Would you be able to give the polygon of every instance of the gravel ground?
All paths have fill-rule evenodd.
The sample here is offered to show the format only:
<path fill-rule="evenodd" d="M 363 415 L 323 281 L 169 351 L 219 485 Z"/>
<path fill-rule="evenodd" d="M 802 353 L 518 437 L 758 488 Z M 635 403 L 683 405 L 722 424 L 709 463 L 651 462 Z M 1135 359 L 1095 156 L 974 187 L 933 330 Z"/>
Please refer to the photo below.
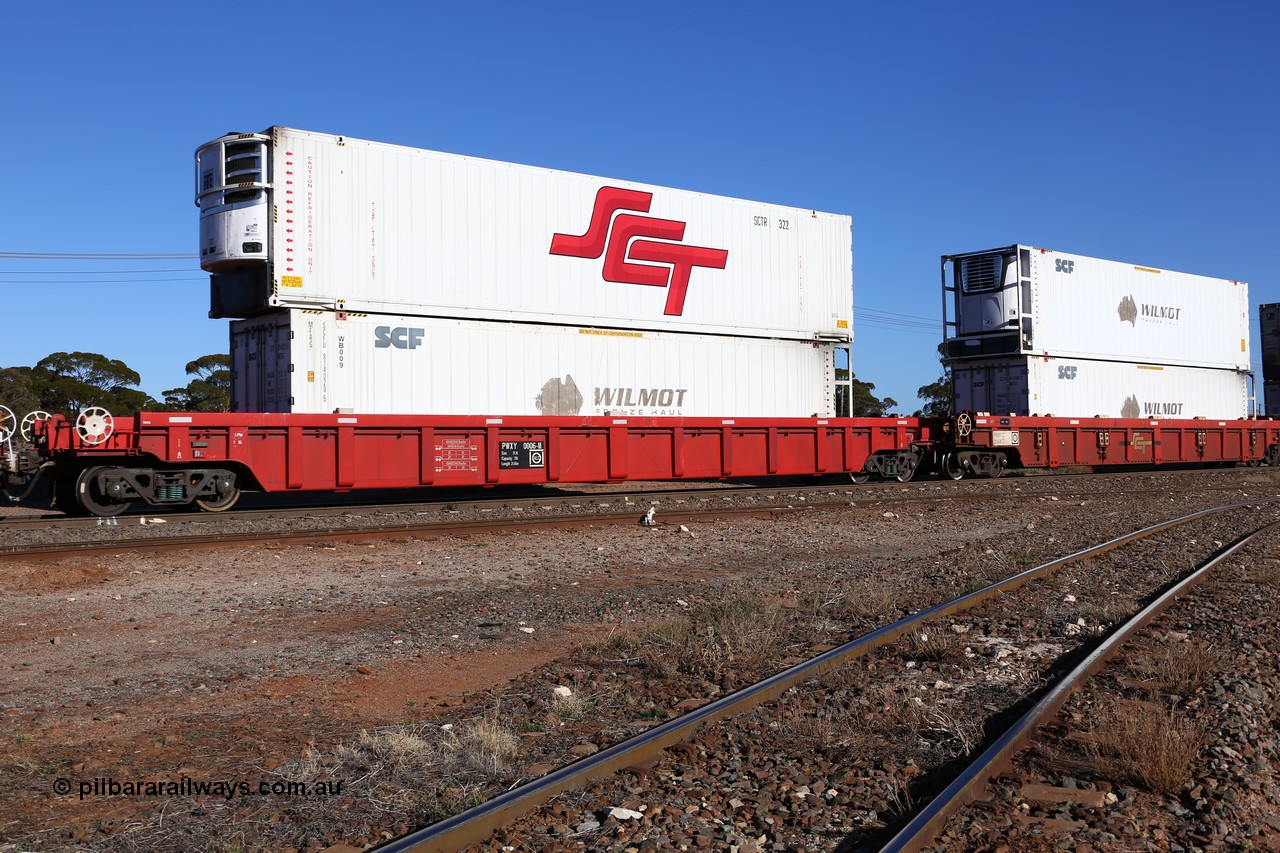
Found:
<path fill-rule="evenodd" d="M 958 484 L 968 499 L 933 501 L 957 484 L 925 483 L 852 492 L 857 504 L 787 517 L 644 529 L 636 525 L 326 546 L 264 544 L 236 551 L 141 555 L 122 550 L 111 558 L 5 565 L 9 580 L 0 596 L 1 793 L 8 806 L 0 834 L 15 849 L 321 849 L 330 843 L 370 844 L 595 748 L 743 683 L 816 642 L 837 642 L 913 608 L 1153 521 L 1277 491 L 1280 478 L 1268 469 L 1231 471 L 1130 476 L 1102 481 L 1043 478 Z M 1085 574 L 1073 592 L 1092 609 L 1021 615 L 1021 603 L 970 627 L 960 650 L 921 639 L 911 667 L 878 657 L 821 689 L 824 702 L 746 721 L 707 763 L 696 752 L 657 766 L 642 783 L 627 775 L 555 802 L 556 820 L 534 819 L 491 843 L 490 849 L 658 849 L 647 844 L 778 849 L 831 847 L 858 830 L 874 838 L 935 769 L 962 752 L 976 734 L 929 715 L 941 697 L 979 695 L 983 715 L 1017 702 L 1051 664 L 1113 614 L 1115 595 L 1095 596 L 1099 581 Z M 679 647 L 678 625 L 737 607 L 768 628 L 760 637 L 739 624 L 736 648 Z M 257 789 L 291 781 L 344 783 L 343 790 L 302 797 Z M 1189 559 L 1174 542 L 1144 561 L 1154 571 L 1174 572 Z M 244 783 L 254 794 L 193 794 L 183 781 Z M 171 782 L 168 790 L 112 794 L 112 782 Z M 634 791 L 660 777 L 676 781 L 655 800 Z M 727 798 L 710 767 L 739 774 Z M 935 687 L 961 684 L 980 668 L 982 689 Z M 612 806 L 635 808 L 640 819 L 608 817 Z M 853 709 L 863 724 L 853 729 L 836 709 Z M 574 703 L 554 698 L 554 686 L 569 687 Z M 54 792 L 59 779 L 72 786 L 69 796 Z M 770 740 L 782 732 L 792 751 Z M 1065 633 L 1081 618 L 1086 631 Z"/>

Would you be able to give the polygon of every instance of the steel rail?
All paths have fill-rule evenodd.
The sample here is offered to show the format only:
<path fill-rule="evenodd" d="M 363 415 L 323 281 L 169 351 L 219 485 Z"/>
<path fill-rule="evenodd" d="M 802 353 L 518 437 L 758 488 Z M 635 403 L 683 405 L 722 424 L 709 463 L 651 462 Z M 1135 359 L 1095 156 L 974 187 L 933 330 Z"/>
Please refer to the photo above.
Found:
<path fill-rule="evenodd" d="M 1071 694 L 1118 652 L 1121 645 L 1135 633 L 1148 625 L 1190 588 L 1202 582 L 1215 566 L 1260 535 L 1280 526 L 1280 522 L 1271 522 L 1223 549 L 1200 567 L 1163 593 L 1122 626 L 1114 631 L 1053 687 L 934 799 L 887 844 L 881 848 L 882 853 L 913 853 L 930 845 L 942 831 L 948 819 L 979 796 L 987 787 L 987 780 L 1008 768 L 1015 754 L 1026 746 L 1033 733 L 1056 716 Z"/>
<path fill-rule="evenodd" d="M 831 483 L 781 486 L 678 489 L 638 492 L 581 493 L 535 497 L 494 497 L 486 499 L 446 499 L 424 502 L 283 507 L 239 510 L 227 513 L 162 513 L 153 516 L 164 523 L 233 524 L 240 521 L 309 519 L 329 517 L 362 518 L 383 514 L 422 513 L 433 510 L 513 511 L 553 504 L 616 502 L 621 497 L 634 505 L 626 510 L 644 510 L 647 504 L 741 498 L 775 500 L 784 496 L 841 493 L 839 500 L 806 501 L 803 506 L 812 507 L 852 504 L 865 507 L 924 501 L 1028 499 L 1044 495 L 1011 491 L 949 492 L 942 494 L 922 494 L 917 490 L 881 494 L 873 486 Z M 0 533 L 29 530 L 118 528 L 121 533 L 139 526 L 131 523 L 135 518 L 144 524 L 149 515 L 100 518 L 47 515 L 31 518 L 0 518 Z M 212 533 L 165 537 L 176 546 L 187 546 L 225 535 L 229 544 L 246 541 L 245 537 L 267 540 L 272 534 L 241 534 L 241 539 L 231 539 L 238 534 Z M 0 557 L 58 552 L 56 542 L 28 546 L 14 545 L 0 546 Z M 110 550 L 114 547 L 131 547 L 131 543 L 161 542 L 161 537 L 129 538 L 121 536 L 98 550 Z M 368 527 L 330 528 L 317 533 L 339 535 L 344 529 L 355 533 L 367 530 L 376 536 L 383 526 L 375 525 Z M 93 551 L 94 542 L 62 542 L 65 551 Z M 1072 492 L 1072 497 L 1091 497 L 1116 494 L 1115 490 Z M 581 514 L 613 523 L 612 514 L 595 511 Z M 1164 492 L 1144 488 L 1121 493 L 1136 496 Z M 663 518 L 671 516 L 671 509 L 664 509 Z M 394 525 L 384 525 L 388 530 L 403 529 Z M 1210 485 L 1206 491 L 1215 491 L 1219 487 Z M 884 483 L 879 487 L 904 485 Z M 569 516 L 547 516 L 551 520 Z"/>
<path fill-rule="evenodd" d="M 602 503 L 627 499 L 641 509 L 643 504 L 683 499 L 710 500 L 714 498 L 759 497 L 773 498 L 786 493 L 824 493 L 838 490 L 852 494 L 865 486 L 843 483 L 710 487 L 660 490 L 609 492 L 585 492 L 567 491 L 543 495 L 493 495 L 483 498 L 447 496 L 382 503 L 310 504 L 240 509 L 223 512 L 178 511 L 150 506 L 151 512 L 124 514 L 108 519 L 60 514 L 56 513 L 32 517 L 0 517 L 0 530 L 43 529 L 52 526 L 68 528 L 95 527 L 111 522 L 110 526 L 126 527 L 143 518 L 161 518 L 167 523 L 190 522 L 215 523 L 268 519 L 339 516 L 371 516 L 383 513 L 400 513 L 450 509 L 487 509 L 495 506 L 524 508 L 551 503 Z"/>
<path fill-rule="evenodd" d="M 340 540 L 363 540 L 410 536 L 424 538 L 442 536 L 601 525 L 637 524 L 641 514 L 635 509 L 622 513 L 580 514 L 529 519 L 488 519 L 468 521 L 406 522 L 368 527 L 333 528 L 226 534 L 211 533 L 199 535 L 117 539 L 104 541 L 0 546 L 0 561 L 11 559 L 52 559 L 105 552 L 138 551 L 162 551 L 198 547 L 219 547 L 280 542 L 301 543 Z M 808 502 L 798 507 L 778 505 L 743 508 L 708 508 L 700 510 L 665 511 L 655 527 L 667 527 L 673 524 L 720 519 L 755 517 L 772 518 L 809 509 L 819 510 L 849 507 L 846 501 L 831 502 Z"/>
<path fill-rule="evenodd" d="M 1089 558 L 1193 520 L 1221 512 L 1280 500 L 1279 496 L 1207 509 L 1152 525 L 1030 569 L 953 600 L 926 609 L 829 650 L 755 684 L 690 711 L 686 714 L 508 791 L 480 805 L 375 848 L 380 853 L 448 853 L 488 839 L 494 831 L 549 800 L 552 796 L 632 766 L 643 766 L 667 748 L 687 739 L 699 725 L 724 719 L 780 697 L 787 690 L 902 637 L 929 620 L 970 608 L 1009 592 L 1038 577 L 1046 576 L 1069 563 Z"/>

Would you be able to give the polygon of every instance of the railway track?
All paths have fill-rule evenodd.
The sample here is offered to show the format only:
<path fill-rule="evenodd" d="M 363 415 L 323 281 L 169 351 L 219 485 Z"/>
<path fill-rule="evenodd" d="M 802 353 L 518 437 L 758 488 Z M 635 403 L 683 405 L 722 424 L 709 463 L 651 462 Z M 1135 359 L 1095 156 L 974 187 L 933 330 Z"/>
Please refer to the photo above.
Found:
<path fill-rule="evenodd" d="M 1046 477 L 1058 485 L 1123 478 L 1126 471 L 1048 473 L 1031 469 L 1012 473 L 997 481 L 969 479 L 961 487 L 945 480 L 882 481 L 851 485 L 846 479 L 831 477 L 819 482 L 759 481 L 744 485 L 715 481 L 709 486 L 690 486 L 678 481 L 647 484 L 647 488 L 615 489 L 587 485 L 578 490 L 555 487 L 437 490 L 424 499 L 422 490 L 406 490 L 398 497 L 373 501 L 345 495 L 322 498 L 313 493 L 246 495 L 237 508 L 225 514 L 140 507 L 135 511 L 110 519 L 68 515 L 56 510 L 43 511 L 0 506 L 0 531 L 140 526 L 144 519 L 160 519 L 166 523 L 242 521 L 307 518 L 371 516 L 381 514 L 476 509 L 484 507 L 526 508 L 555 502 L 574 503 L 629 501 L 638 503 L 696 499 L 700 497 L 732 498 L 741 496 L 815 492 L 852 489 L 851 495 L 864 500 L 884 493 L 921 492 L 936 488 L 965 489 L 961 494 L 997 489 L 1017 489 L 1019 484 L 1044 482 Z M 1171 468 L 1158 472 L 1164 476 L 1203 479 L 1206 473 L 1202 468 Z M 252 508 L 254 500 L 267 505 Z"/>
<path fill-rule="evenodd" d="M 1005 731 L 904 827 L 883 849 L 887 853 L 913 853 L 931 845 L 949 820 L 968 804 L 984 796 L 993 777 L 1012 769 L 1012 760 L 1017 752 L 1027 747 L 1038 730 L 1054 721 L 1068 699 L 1120 652 L 1124 644 L 1168 610 L 1170 606 L 1196 586 L 1205 582 L 1212 570 L 1259 537 L 1280 530 L 1280 522 L 1273 522 L 1248 533 L 1218 552 L 1180 580 L 1158 595 L 1144 608 L 1116 628 L 1090 651 L 1079 663 L 1046 691 L 1033 706 Z"/>
<path fill-rule="evenodd" d="M 1025 499 L 1042 478 L 1033 478 L 1021 484 L 1015 480 L 971 484 L 960 491 L 937 482 L 906 485 L 891 483 L 839 486 L 830 483 L 776 486 L 722 486 L 635 491 L 610 491 L 531 497 L 494 496 L 478 499 L 330 506 L 281 507 L 243 510 L 225 515 L 202 513 L 165 513 L 107 519 L 74 517 L 58 514 L 0 519 L 0 559 L 41 557 L 48 559 L 122 549 L 161 550 L 242 545 L 251 542 L 318 542 L 354 538 L 457 535 L 512 530 L 578 526 L 584 524 L 627 524 L 636 521 L 651 506 L 660 508 L 660 524 L 678 524 L 701 520 L 845 505 L 851 502 L 896 504 L 906 501 L 967 501 L 979 498 Z M 1069 481 L 1076 487 L 1102 476 L 1112 484 L 1124 481 L 1113 474 L 1064 475 L 1052 481 L 1055 486 Z M 1116 492 L 1114 488 L 1069 490 L 1075 496 L 1087 499 Z M 1160 493 L 1165 486 L 1122 489 L 1135 498 Z M 1216 484 L 1198 484 L 1233 491 L 1241 484 L 1224 476 Z M 1195 472 L 1165 473 L 1161 476 L 1182 478 Z M 701 510 L 696 504 L 716 504 Z"/>
<path fill-rule="evenodd" d="M 815 678 L 846 666 L 878 649 L 920 634 L 928 625 L 1004 597 L 1071 564 L 1087 560 L 1161 533 L 1222 513 L 1256 508 L 1259 501 L 1221 506 L 1156 524 L 1030 569 L 947 602 L 926 609 L 835 648 L 824 650 L 807 660 L 736 692 L 687 711 L 681 716 L 493 798 L 479 806 L 377 848 L 383 853 L 421 853 L 458 850 L 487 841 L 500 829 L 564 792 L 577 790 L 623 769 L 653 767 L 668 749 L 695 741 L 699 728 L 739 716 L 777 700 Z M 929 844 L 949 815 L 976 796 L 989 777 L 1007 764 L 1011 753 L 1060 706 L 1067 696 L 1134 631 L 1146 624 L 1189 586 L 1201 580 L 1214 565 L 1266 530 L 1274 529 L 1280 522 L 1271 522 L 1233 543 L 1163 594 L 1089 651 L 1082 662 L 1050 689 L 1009 731 L 997 737 L 990 748 L 884 846 L 885 850 L 919 850 Z M 689 748 L 687 758 L 697 754 L 697 748 Z M 1263 501 L 1273 505 L 1280 496 Z"/>
<path fill-rule="evenodd" d="M 76 555 L 122 551 L 160 551 L 186 549 L 197 547 L 216 548 L 268 543 L 306 543 L 413 536 L 418 538 L 609 524 L 637 523 L 638 517 L 635 510 L 624 513 L 550 516 L 533 519 L 511 519 L 475 520 L 459 522 L 437 521 L 421 523 L 372 524 L 354 527 L 275 531 L 270 533 L 211 533 L 177 536 L 160 536 L 140 539 L 0 546 L 0 559 L 54 559 Z M 787 505 L 768 505 L 754 508 L 730 508 L 664 513 L 663 525 L 731 518 L 774 517 L 797 510 Z"/>

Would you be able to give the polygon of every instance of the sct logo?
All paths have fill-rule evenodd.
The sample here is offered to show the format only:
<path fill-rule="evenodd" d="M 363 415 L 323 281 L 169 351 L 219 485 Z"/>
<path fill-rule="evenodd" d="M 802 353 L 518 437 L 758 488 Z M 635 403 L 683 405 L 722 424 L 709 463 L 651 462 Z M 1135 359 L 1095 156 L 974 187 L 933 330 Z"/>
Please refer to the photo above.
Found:
<path fill-rule="evenodd" d="M 379 326 L 375 328 L 375 348 L 386 348 L 393 347 L 401 349 L 412 349 L 418 347 L 422 342 L 425 332 L 423 328 Z"/>
<path fill-rule="evenodd" d="M 692 267 L 725 269 L 728 251 L 682 244 L 686 223 L 621 211 L 648 213 L 652 200 L 652 193 L 605 186 L 597 192 L 589 226 L 582 236 L 554 233 L 549 254 L 597 260 L 604 254 L 603 279 L 610 282 L 669 287 L 664 314 L 678 316 L 682 314 Z"/>

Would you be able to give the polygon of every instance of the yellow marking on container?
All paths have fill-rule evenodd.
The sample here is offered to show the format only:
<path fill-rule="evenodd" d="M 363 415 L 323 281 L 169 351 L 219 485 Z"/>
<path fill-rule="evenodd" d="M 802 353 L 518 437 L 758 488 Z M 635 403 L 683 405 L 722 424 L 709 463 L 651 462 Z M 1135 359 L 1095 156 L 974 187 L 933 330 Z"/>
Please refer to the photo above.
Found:
<path fill-rule="evenodd" d="M 1149 370 L 1162 371 L 1164 368 L 1160 366 L 1144 365 L 1137 365 L 1137 368 L 1141 370 Z"/>
<path fill-rule="evenodd" d="M 1139 266 L 1135 266 L 1134 269 L 1140 271 L 1159 274 L 1163 271 L 1159 269 L 1150 268 Z"/>
<path fill-rule="evenodd" d="M 841 319 L 837 321 L 837 328 L 845 329 L 849 328 L 849 321 L 847 320 Z"/>
<path fill-rule="evenodd" d="M 303 278 L 299 276 L 286 275 L 281 277 L 281 285 L 285 287 L 296 288 L 301 288 L 303 285 Z"/>
<path fill-rule="evenodd" d="M 315 376 L 314 371 L 308 371 L 307 376 L 307 382 L 314 382 L 314 378 Z"/>
<path fill-rule="evenodd" d="M 1240 346 L 1240 350 L 1242 353 L 1247 351 L 1246 339 L 1241 339 Z"/>
<path fill-rule="evenodd" d="M 613 336 L 639 338 L 643 338 L 644 334 L 640 332 L 597 329 L 579 329 L 579 333 L 589 335 Z"/>

